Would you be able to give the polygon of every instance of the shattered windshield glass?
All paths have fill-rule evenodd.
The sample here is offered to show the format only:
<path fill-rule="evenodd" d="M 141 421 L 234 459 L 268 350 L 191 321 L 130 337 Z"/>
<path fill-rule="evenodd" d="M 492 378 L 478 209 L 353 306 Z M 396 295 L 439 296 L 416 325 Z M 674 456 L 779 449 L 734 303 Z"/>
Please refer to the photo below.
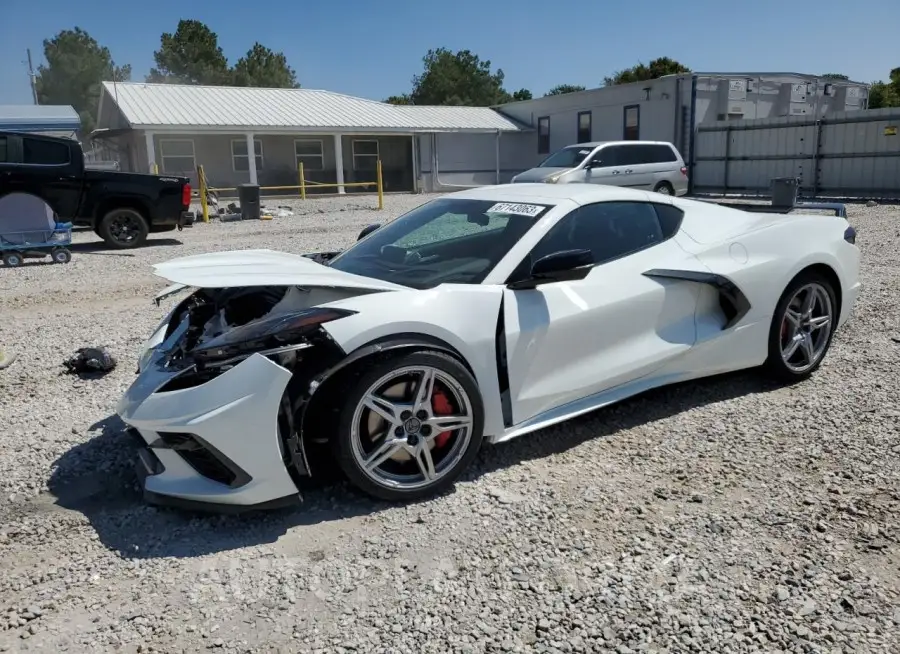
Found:
<path fill-rule="evenodd" d="M 500 202 L 459 198 L 442 198 L 422 205 L 379 229 L 333 259 L 328 265 L 342 271 L 420 289 L 430 288 L 444 283 L 479 284 L 520 239 L 551 206 L 545 204 Z"/>

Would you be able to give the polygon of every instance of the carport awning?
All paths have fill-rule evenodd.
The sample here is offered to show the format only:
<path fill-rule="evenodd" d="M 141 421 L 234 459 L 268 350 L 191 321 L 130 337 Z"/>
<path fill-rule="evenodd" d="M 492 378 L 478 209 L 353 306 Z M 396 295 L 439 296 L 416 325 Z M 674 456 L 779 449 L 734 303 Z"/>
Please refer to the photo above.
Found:
<path fill-rule="evenodd" d="M 56 105 L 0 105 L 0 130 L 22 132 L 73 132 L 81 129 L 81 121 L 79 115 L 72 106 Z"/>

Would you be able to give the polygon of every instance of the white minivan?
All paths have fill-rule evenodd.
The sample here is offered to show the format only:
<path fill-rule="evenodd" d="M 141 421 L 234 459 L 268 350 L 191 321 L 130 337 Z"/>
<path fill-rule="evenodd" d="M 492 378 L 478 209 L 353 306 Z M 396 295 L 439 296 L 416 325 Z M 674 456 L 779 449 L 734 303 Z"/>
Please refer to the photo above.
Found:
<path fill-rule="evenodd" d="M 669 142 L 631 141 L 588 142 L 565 147 L 546 158 L 538 167 L 527 170 L 513 177 L 511 183 L 592 183 L 636 188 L 671 195 L 686 195 L 688 188 L 688 178 L 684 160 L 675 146 Z"/>

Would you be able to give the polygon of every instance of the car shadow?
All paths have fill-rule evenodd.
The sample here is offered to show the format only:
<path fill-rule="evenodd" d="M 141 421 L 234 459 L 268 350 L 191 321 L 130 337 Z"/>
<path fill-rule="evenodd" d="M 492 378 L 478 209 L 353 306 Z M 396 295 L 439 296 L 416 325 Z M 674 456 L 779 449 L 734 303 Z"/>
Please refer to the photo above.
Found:
<path fill-rule="evenodd" d="M 351 488 L 347 482 L 335 475 L 326 475 L 325 481 L 310 481 L 301 489 L 305 501 L 296 507 L 265 511 L 251 511 L 236 515 L 204 513 L 153 506 L 144 502 L 134 470 L 137 446 L 118 416 L 111 416 L 89 427 L 97 435 L 65 452 L 56 462 L 48 486 L 56 506 L 84 514 L 105 546 L 128 558 L 191 557 L 273 542 L 293 528 L 373 514 L 395 505 L 370 499 Z M 461 477 L 462 482 L 475 480 L 481 476 L 516 463 L 543 458 L 563 452 L 592 439 L 614 437 L 617 432 L 660 420 L 693 408 L 780 388 L 751 373 L 737 373 L 653 390 L 617 404 L 497 446 L 483 448 L 473 466 Z"/>
<path fill-rule="evenodd" d="M 73 243 L 68 247 L 73 253 L 84 254 L 114 256 L 132 257 L 136 255 L 127 251 L 116 250 L 110 247 L 103 241 L 98 240 L 89 242 Z M 172 238 L 161 238 L 155 239 L 151 235 L 140 249 L 151 247 L 166 247 L 182 245 L 182 241 Z"/>

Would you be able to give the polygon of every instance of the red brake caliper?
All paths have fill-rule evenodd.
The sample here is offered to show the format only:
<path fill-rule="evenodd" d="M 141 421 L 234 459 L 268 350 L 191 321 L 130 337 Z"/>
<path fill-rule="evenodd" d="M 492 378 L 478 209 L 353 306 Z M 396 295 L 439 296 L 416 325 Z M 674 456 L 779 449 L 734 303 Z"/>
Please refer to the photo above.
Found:
<path fill-rule="evenodd" d="M 447 396 L 441 390 L 434 390 L 432 397 L 432 405 L 435 415 L 449 415 L 453 413 L 453 408 Z M 446 431 L 438 434 L 435 438 L 435 447 L 440 448 L 444 446 L 451 435 L 452 431 Z"/>

